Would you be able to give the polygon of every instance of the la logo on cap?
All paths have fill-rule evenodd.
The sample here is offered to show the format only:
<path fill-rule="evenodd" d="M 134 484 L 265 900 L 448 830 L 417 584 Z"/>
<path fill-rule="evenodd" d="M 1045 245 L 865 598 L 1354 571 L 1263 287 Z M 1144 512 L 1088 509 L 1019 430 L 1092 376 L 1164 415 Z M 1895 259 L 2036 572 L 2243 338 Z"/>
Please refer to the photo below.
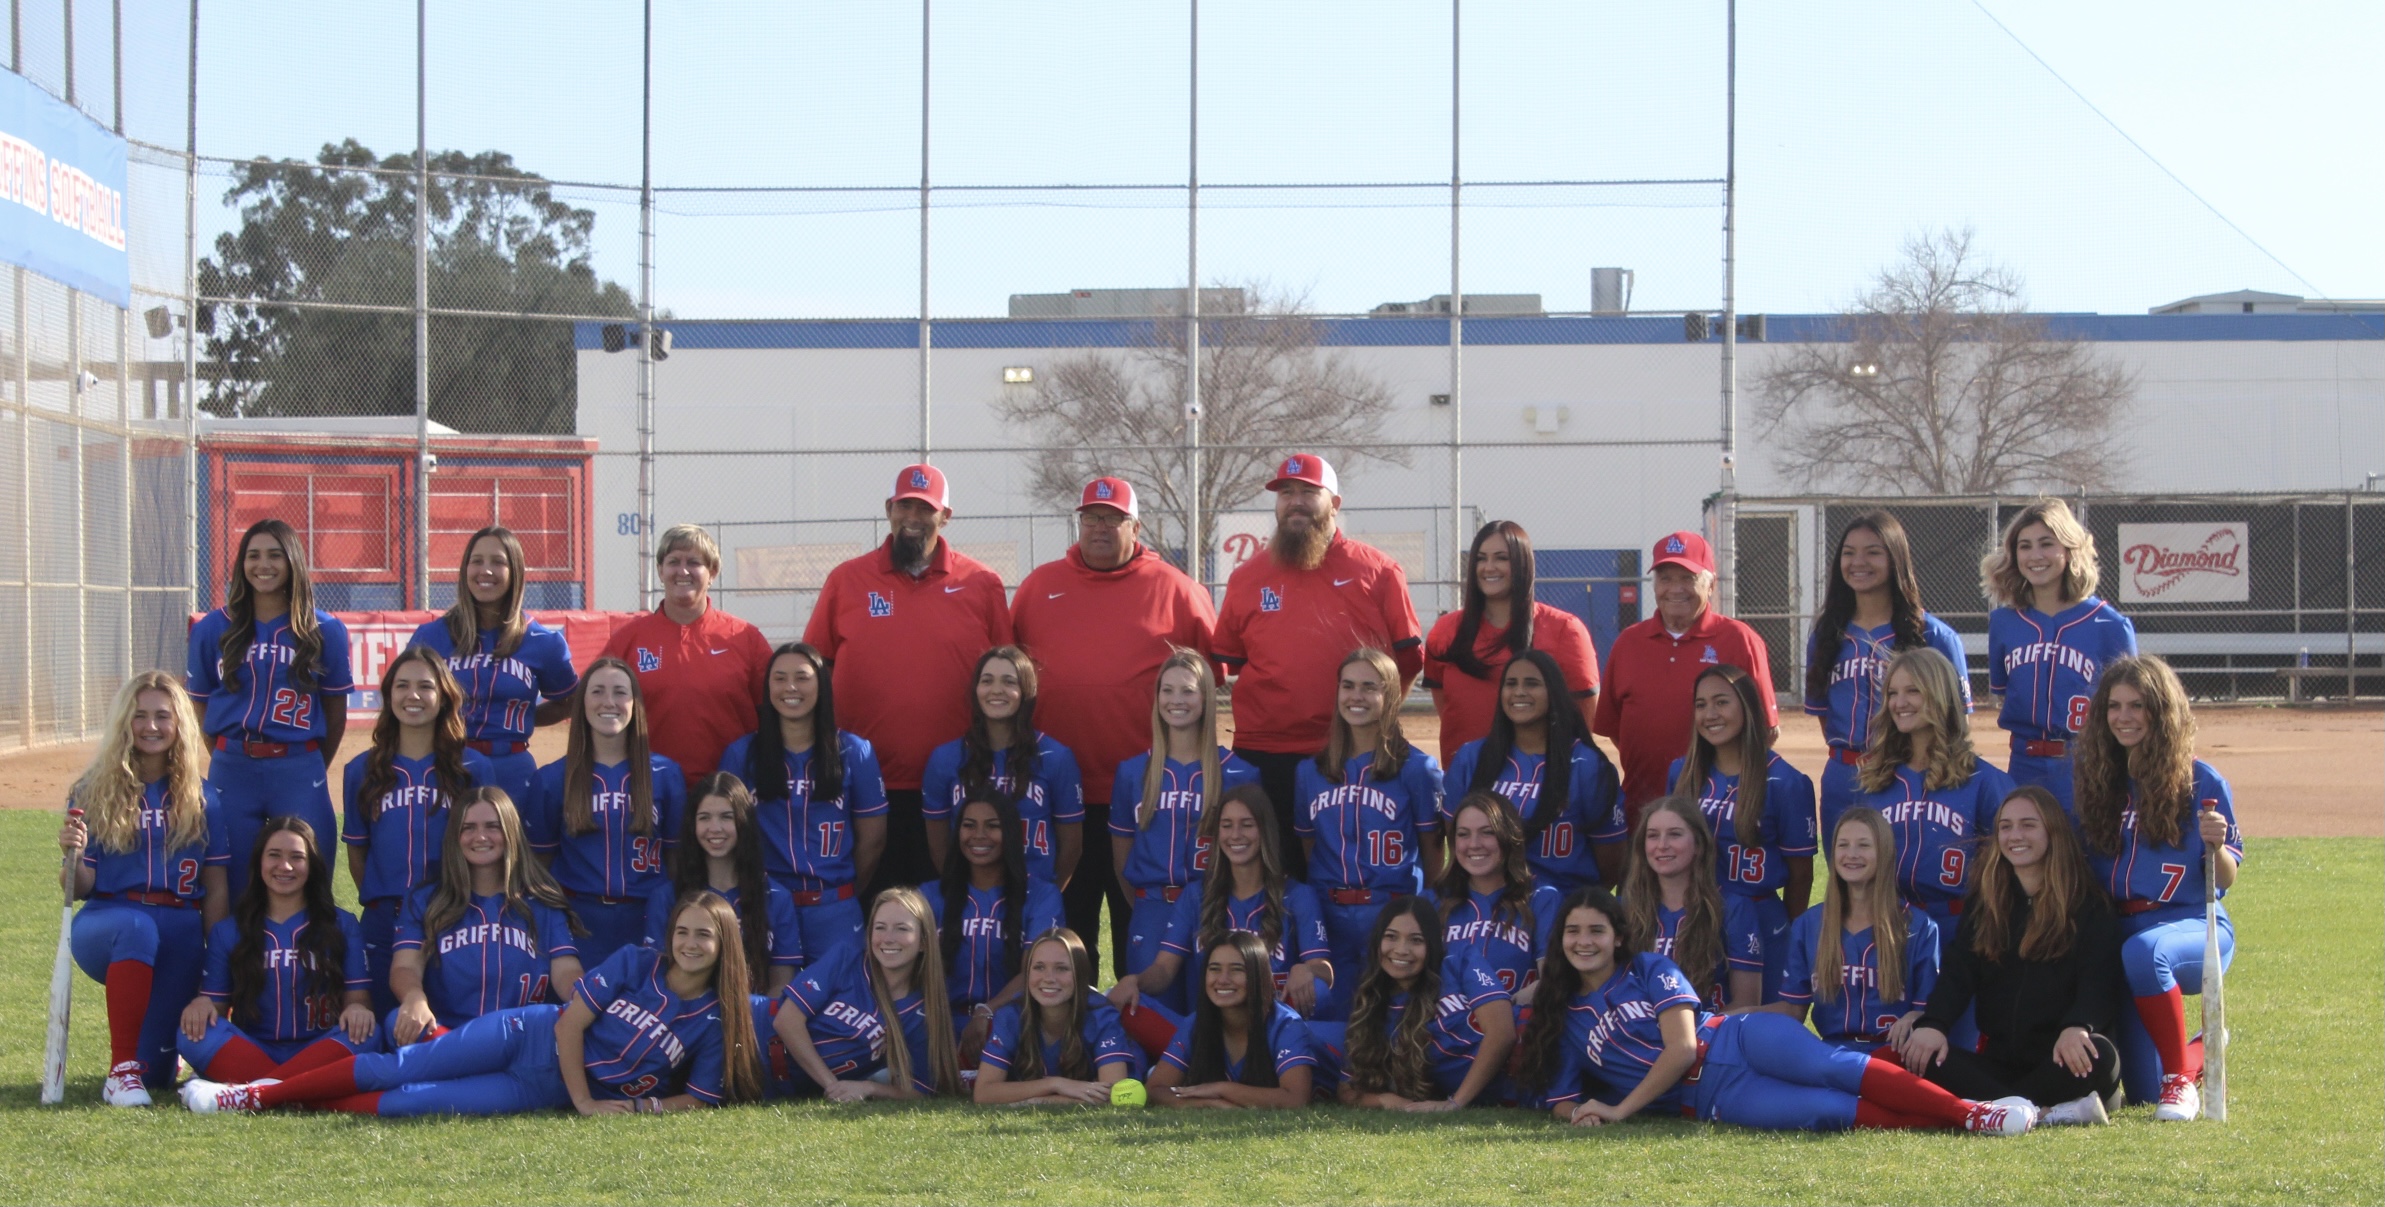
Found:
<path fill-rule="evenodd" d="M 1293 456 L 1286 460 L 1281 471 L 1284 476 L 1295 476 L 1305 472 L 1301 457 Z"/>
<path fill-rule="evenodd" d="M 925 489 L 929 487 L 929 482 L 924 472 L 914 468 L 910 476 L 910 485 L 916 489 Z"/>
<path fill-rule="evenodd" d="M 1685 546 L 1678 536 L 1668 537 L 1665 543 L 1665 552 L 1669 554 L 1677 554 L 1685 552 Z"/>
<path fill-rule="evenodd" d="M 1114 491 L 1106 481 L 1095 482 L 1094 494 L 1097 499 L 1107 500 L 1114 497 Z"/>

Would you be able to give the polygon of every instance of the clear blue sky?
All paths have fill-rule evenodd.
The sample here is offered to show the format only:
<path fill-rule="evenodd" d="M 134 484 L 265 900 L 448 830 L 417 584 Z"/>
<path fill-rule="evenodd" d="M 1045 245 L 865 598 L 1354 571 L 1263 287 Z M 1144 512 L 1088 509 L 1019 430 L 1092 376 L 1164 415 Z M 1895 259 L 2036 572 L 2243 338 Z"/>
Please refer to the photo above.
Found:
<path fill-rule="evenodd" d="M 2385 158 L 2375 154 L 2375 70 L 2385 43 L 2385 5 L 1916 0 L 1743 4 L 1739 72 L 1742 309 L 1825 310 L 1847 300 L 1910 232 L 1969 225 L 1990 254 L 2022 273 L 2038 309 L 2133 312 L 2189 294 L 2246 287 L 2350 297 L 2385 296 Z M 919 17 L 916 2 L 658 3 L 656 176 L 662 185 L 916 185 Z M 1185 173 L 1185 5 L 1137 0 L 938 0 L 934 33 L 934 166 L 940 183 L 1180 183 Z M 1464 22 L 1464 170 L 1471 179 L 1676 179 L 1722 175 L 1720 0 L 1670 6 L 1469 0 Z M 1207 182 L 1430 181 L 1449 175 L 1447 0 L 1204 0 L 1201 168 Z M 524 167 L 560 179 L 636 182 L 640 16 L 631 0 L 432 0 L 429 120 L 433 147 L 510 151 Z M 247 0 L 203 5 L 200 144 L 208 154 L 299 156 L 348 135 L 384 152 L 410 147 L 414 132 L 414 4 L 400 0 Z M 659 235 L 658 301 L 682 316 L 899 315 L 916 309 L 916 214 L 902 194 L 667 195 Z M 1469 292 L 1542 292 L 1553 308 L 1587 308 L 1591 265 L 1636 268 L 1636 304 L 1657 309 L 1716 305 L 1720 288 L 1718 191 L 1706 185 L 1471 190 L 1465 224 Z M 1181 282 L 1185 262 L 1181 193 L 1002 193 L 939 198 L 934 309 L 945 314 L 1001 313 L 1007 293 Z M 1205 192 L 1204 276 L 1274 280 L 1335 311 L 1447 289 L 1447 196 L 1434 191 Z M 144 50 L 179 41 L 180 0 L 127 0 L 129 117 L 135 136 L 180 145 L 179 71 L 136 74 Z M 635 282 L 635 197 L 594 193 L 602 274 Z M 2246 233 L 2239 235 L 2094 114 L 2090 101 Z M 2084 95 L 2082 102 L 1989 19 L 1990 12 Z"/>

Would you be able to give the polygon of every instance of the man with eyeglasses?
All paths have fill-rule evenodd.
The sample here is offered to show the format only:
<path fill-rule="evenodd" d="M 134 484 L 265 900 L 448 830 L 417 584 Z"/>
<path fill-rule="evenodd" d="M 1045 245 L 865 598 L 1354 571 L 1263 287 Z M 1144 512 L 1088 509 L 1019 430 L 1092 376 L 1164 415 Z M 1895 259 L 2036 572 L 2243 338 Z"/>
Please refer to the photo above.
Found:
<path fill-rule="evenodd" d="M 1208 591 L 1140 540 L 1136 494 L 1122 478 L 1102 476 L 1085 485 L 1077 512 L 1077 542 L 1060 558 L 1036 568 L 1020 584 L 1012 605 L 1014 637 L 1036 660 L 1042 673 L 1036 725 L 1075 754 L 1083 775 L 1086 836 L 1076 873 L 1063 893 L 1068 925 L 1094 946 L 1100 943 L 1100 913 L 1105 897 L 1110 905 L 1113 967 L 1125 967 L 1129 905 L 1115 875 L 1108 826 L 1112 779 L 1120 762 L 1151 747 L 1152 703 L 1159 666 L 1178 645 L 1208 654 L 1216 615 Z"/>

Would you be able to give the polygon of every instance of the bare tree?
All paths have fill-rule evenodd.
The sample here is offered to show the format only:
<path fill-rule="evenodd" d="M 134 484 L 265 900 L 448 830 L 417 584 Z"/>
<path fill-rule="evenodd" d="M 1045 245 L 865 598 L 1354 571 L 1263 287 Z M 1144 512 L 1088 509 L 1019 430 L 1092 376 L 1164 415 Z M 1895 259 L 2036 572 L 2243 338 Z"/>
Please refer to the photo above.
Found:
<path fill-rule="evenodd" d="M 1298 296 L 1247 286 L 1240 307 L 1207 314 L 1208 288 L 1201 318 L 1199 500 L 1203 516 L 1244 504 L 1262 492 L 1274 465 L 1294 450 L 1328 456 L 1343 474 L 1368 461 L 1409 465 L 1411 451 L 1381 443 L 1393 393 L 1388 384 L 1357 367 L 1343 353 L 1323 347 L 1321 329 Z M 1193 496 L 1186 407 L 1186 324 L 1181 316 L 1154 318 L 1130 350 L 1085 352 L 1047 366 L 1031 389 L 996 400 L 997 413 L 1026 429 L 1042 447 L 1031 455 L 1033 493 L 1057 506 L 1074 506 L 1085 481 L 1108 473 L 1129 479 L 1139 491 L 1146 543 L 1162 551 L 1202 544 L 1186 535 Z"/>
<path fill-rule="evenodd" d="M 1758 425 L 1778 438 L 1772 450 L 1782 470 L 1808 488 L 1846 487 L 1869 493 L 1972 494 L 2043 488 L 2105 487 L 2116 484 L 2122 457 L 2115 430 L 2134 393 L 2134 382 L 2124 370 L 2104 363 L 2088 343 L 2054 336 L 2043 318 L 2026 314 L 2018 275 L 1976 256 L 1969 229 L 1915 236 L 1843 318 L 1847 341 L 1789 345 L 1759 383 Z"/>

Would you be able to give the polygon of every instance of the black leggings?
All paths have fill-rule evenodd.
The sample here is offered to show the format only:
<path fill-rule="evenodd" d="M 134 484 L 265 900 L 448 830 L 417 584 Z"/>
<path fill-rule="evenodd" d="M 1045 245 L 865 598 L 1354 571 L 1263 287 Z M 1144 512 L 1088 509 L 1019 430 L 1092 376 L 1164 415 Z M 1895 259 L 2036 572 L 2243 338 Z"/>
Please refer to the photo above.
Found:
<path fill-rule="evenodd" d="M 2108 1096 L 2120 1086 L 2120 1054 L 2114 1041 L 2106 1036 L 2090 1034 L 2095 1054 L 2092 1069 L 2086 1077 L 2078 1077 L 2047 1055 L 2035 1061 L 2008 1061 L 1950 1047 L 1942 1063 L 1926 1071 L 1927 1079 L 1961 1097 L 1981 1102 L 2018 1095 L 2042 1106 L 2054 1105 L 2092 1094 Z"/>

